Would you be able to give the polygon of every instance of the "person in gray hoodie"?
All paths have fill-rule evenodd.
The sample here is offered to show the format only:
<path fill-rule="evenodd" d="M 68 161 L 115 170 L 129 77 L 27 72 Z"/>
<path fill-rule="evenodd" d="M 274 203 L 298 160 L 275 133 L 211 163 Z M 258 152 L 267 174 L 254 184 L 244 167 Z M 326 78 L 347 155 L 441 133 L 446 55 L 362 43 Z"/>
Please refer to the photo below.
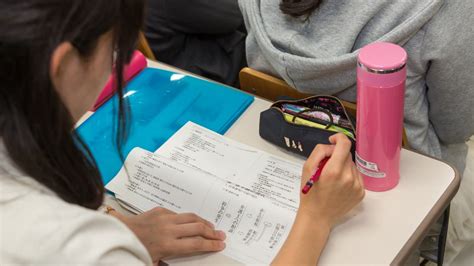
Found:
<path fill-rule="evenodd" d="M 408 53 L 407 75 L 405 105 L 405 126 L 410 145 L 418 151 L 451 162 L 461 173 L 465 167 L 467 148 L 465 143 L 474 133 L 474 10 L 474 1 L 470 0 L 351 0 L 345 1 L 331 0 L 241 0 L 239 2 L 248 32 L 246 43 L 247 60 L 250 67 L 283 79 L 300 92 L 315 94 L 331 94 L 352 102 L 356 102 L 356 62 L 359 49 L 372 42 L 383 41 L 395 43 L 404 47 Z"/>

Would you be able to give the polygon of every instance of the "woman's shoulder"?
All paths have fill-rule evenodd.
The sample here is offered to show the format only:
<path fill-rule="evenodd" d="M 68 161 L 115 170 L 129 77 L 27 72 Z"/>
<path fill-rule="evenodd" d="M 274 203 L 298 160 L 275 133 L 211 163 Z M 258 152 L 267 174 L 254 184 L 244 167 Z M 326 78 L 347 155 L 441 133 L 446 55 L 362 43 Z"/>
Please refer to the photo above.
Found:
<path fill-rule="evenodd" d="M 104 262 L 127 261 L 133 264 L 147 264 L 151 263 L 148 253 L 141 243 L 127 227 L 114 218 L 93 210 L 89 210 L 79 206 L 65 202 L 30 178 L 0 174 L 1 191 L 9 191 L 0 198 L 1 241 L 4 245 L 0 246 L 0 262 L 17 263 L 65 263 L 63 262 L 94 264 Z"/>

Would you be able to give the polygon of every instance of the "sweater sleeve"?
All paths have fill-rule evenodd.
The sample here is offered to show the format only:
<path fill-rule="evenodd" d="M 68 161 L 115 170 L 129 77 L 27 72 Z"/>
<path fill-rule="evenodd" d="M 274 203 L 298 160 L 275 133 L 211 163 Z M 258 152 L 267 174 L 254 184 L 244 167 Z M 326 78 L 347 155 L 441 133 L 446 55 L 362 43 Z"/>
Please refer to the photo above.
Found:
<path fill-rule="evenodd" d="M 0 247 L 0 264 L 16 264 L 59 265 L 69 264 L 80 265 L 152 265 L 151 257 L 146 249 L 138 239 L 127 227 L 114 217 L 67 203 L 54 196 L 46 195 L 30 190 L 28 193 L 0 205 L 0 218 L 5 223 L 0 223 L 1 227 L 0 242 L 8 244 Z"/>
<path fill-rule="evenodd" d="M 426 74 L 426 86 L 429 105 L 429 117 L 441 142 L 445 144 L 464 143 L 474 132 L 474 31 L 472 27 L 474 23 L 474 1 L 465 0 L 463 1 L 445 1 L 444 5 L 437 15 L 432 19 L 426 27 L 426 35 L 423 43 L 422 58 L 428 66 L 428 70 Z"/>
<path fill-rule="evenodd" d="M 73 262 L 77 262 L 94 265 L 122 264 L 125 265 L 151 265 L 151 259 L 143 245 L 127 227 L 115 218 L 95 211 L 91 212 L 87 212 L 73 220 L 69 219 L 69 227 L 65 230 L 59 230 L 55 233 L 60 235 L 64 242 L 57 247 L 59 258 Z M 61 244 L 61 241 L 56 242 Z M 56 262 L 61 263 L 61 261 Z"/>

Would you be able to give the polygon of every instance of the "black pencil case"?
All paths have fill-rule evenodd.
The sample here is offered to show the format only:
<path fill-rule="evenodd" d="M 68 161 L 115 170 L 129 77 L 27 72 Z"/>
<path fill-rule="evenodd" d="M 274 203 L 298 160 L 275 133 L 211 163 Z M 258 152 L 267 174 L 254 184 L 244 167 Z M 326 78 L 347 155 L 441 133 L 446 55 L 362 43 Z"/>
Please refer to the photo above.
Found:
<path fill-rule="evenodd" d="M 355 118 L 349 114 L 344 106 L 338 98 L 333 96 L 319 95 L 299 100 L 284 100 L 275 102 L 271 107 L 260 114 L 259 134 L 264 139 L 280 147 L 303 156 L 308 157 L 317 144 L 329 144 L 329 136 L 339 133 L 335 131 L 343 132 L 348 136 L 352 143 L 352 154 L 354 159 L 356 138 L 355 133 Z M 286 106 L 296 106 L 307 110 L 297 112 L 294 110 L 290 111 Z M 320 119 L 322 113 L 325 119 Z M 319 117 L 312 115 L 317 113 Z"/>

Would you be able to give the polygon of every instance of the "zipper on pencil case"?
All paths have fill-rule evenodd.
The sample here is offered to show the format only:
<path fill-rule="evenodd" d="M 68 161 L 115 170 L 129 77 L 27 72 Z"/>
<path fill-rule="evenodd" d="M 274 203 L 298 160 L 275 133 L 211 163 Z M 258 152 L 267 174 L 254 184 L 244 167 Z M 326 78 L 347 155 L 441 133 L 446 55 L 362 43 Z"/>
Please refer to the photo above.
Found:
<path fill-rule="evenodd" d="M 321 124 L 311 121 L 297 117 L 295 119 L 293 123 L 293 120 L 294 116 L 290 114 L 286 113 L 284 113 L 285 120 L 288 122 L 296 124 L 301 125 L 309 126 L 310 127 L 322 129 L 338 133 L 342 133 L 351 138 L 351 139 L 355 139 L 354 134 L 348 130 L 344 128 L 334 125 L 332 125 L 328 128 L 326 128 L 326 125 Z"/>

